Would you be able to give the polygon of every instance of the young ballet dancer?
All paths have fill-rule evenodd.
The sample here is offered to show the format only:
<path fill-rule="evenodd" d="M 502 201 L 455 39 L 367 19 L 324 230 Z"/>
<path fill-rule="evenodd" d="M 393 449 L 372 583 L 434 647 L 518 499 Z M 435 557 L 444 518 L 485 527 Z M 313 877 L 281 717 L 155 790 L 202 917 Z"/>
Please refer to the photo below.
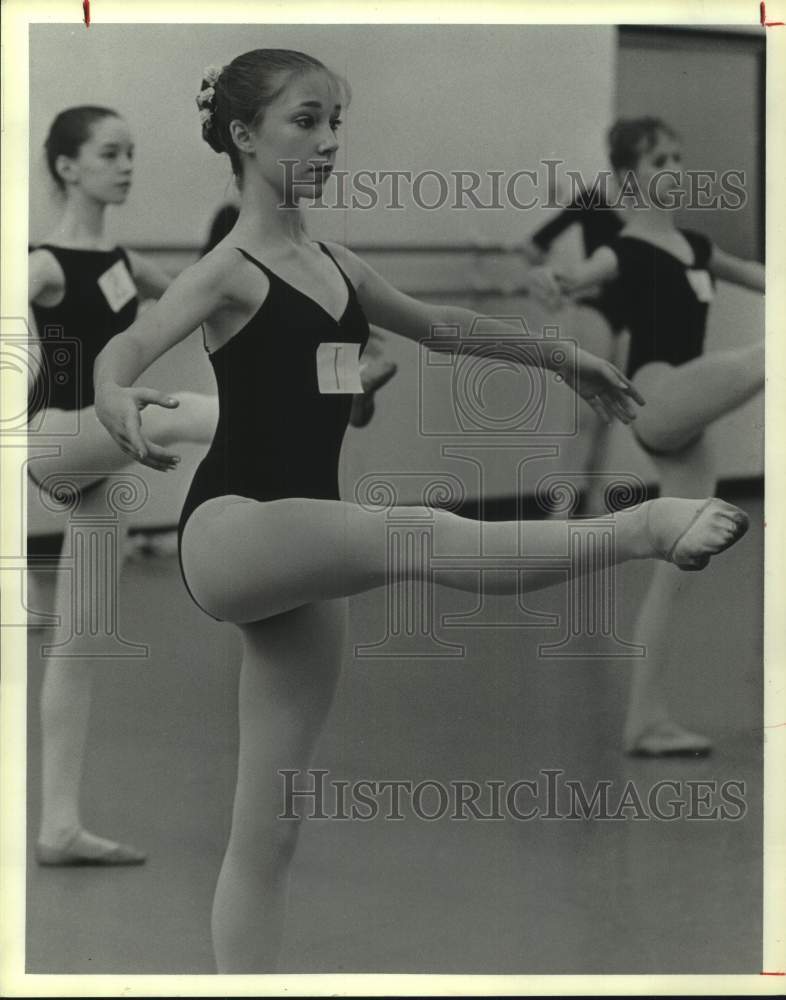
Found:
<path fill-rule="evenodd" d="M 682 167 L 681 145 L 675 130 L 660 119 L 648 117 L 618 121 L 609 132 L 610 163 L 620 179 L 629 174 L 635 179 L 640 204 L 623 209 L 624 226 L 616 236 L 599 246 L 585 263 L 572 267 L 555 267 L 542 283 L 547 301 L 553 302 L 555 289 L 575 296 L 602 283 L 611 283 L 621 319 L 631 336 L 627 374 L 649 403 L 633 426 L 635 435 L 657 469 L 661 493 L 697 498 L 715 490 L 718 468 L 705 432 L 714 421 L 744 403 L 764 388 L 764 339 L 750 346 L 703 354 L 706 323 L 716 278 L 764 292 L 764 265 L 728 255 L 699 233 L 678 228 L 675 221 Z M 684 599 L 684 582 L 668 565 L 655 565 L 653 578 L 636 626 L 636 641 L 647 648 L 647 657 L 634 665 L 631 694 L 624 731 L 624 745 L 629 753 L 642 756 L 701 755 L 710 752 L 710 740 L 675 723 L 666 704 L 663 681 L 669 662 L 677 653 L 672 644 L 673 622 Z"/>
<path fill-rule="evenodd" d="M 116 111 L 98 106 L 77 106 L 59 113 L 52 124 L 45 145 L 47 166 L 62 198 L 62 214 L 52 231 L 29 254 L 29 300 L 37 370 L 31 372 L 29 415 L 30 478 L 40 489 L 50 476 L 77 477 L 80 517 L 106 515 L 103 491 L 93 488 L 105 476 L 128 467 L 129 461 L 95 417 L 92 370 L 96 356 L 111 337 L 133 324 L 140 299 L 157 299 L 172 280 L 147 258 L 117 246 L 105 235 L 106 208 L 124 204 L 132 183 L 133 141 L 126 123 Z M 42 865 L 135 865 L 146 860 L 141 850 L 89 833 L 82 825 L 79 799 L 97 648 L 89 626 L 68 635 L 80 581 L 71 581 L 69 572 L 60 566 L 56 574 L 54 611 L 60 622 L 52 643 L 68 641 L 69 656 L 50 655 L 46 662 L 40 705 L 42 737 L 42 810 L 36 857 Z M 217 399 L 182 391 L 176 409 L 153 408 L 144 414 L 146 433 L 161 445 L 187 441 L 209 444 L 217 421 Z M 128 516 L 118 512 L 117 561 L 122 564 Z M 94 552 L 99 580 L 112 570 L 102 549 Z M 80 625 L 87 625 L 91 608 L 85 604 Z M 62 434 L 64 429 L 73 427 L 76 418 L 78 434 Z"/>
<path fill-rule="evenodd" d="M 369 321 L 418 342 L 429 337 L 435 323 L 467 330 L 477 316 L 463 308 L 427 305 L 397 291 L 355 255 L 336 244 L 315 243 L 306 235 L 300 199 L 317 197 L 328 180 L 337 149 L 344 83 L 314 58 L 286 50 L 254 50 L 205 73 L 199 98 L 204 138 L 213 150 L 228 155 L 241 192 L 240 218 L 227 239 L 177 278 L 159 302 L 104 348 L 94 367 L 98 416 L 124 451 L 154 469 L 169 469 L 178 458 L 170 448 L 153 441 L 140 420 L 140 406 L 172 406 L 169 396 L 133 383 L 153 361 L 201 324 L 218 385 L 220 416 L 214 442 L 195 475 L 180 522 L 182 571 L 194 600 L 209 616 L 236 624 L 244 641 L 239 696 L 239 760 L 230 836 L 215 893 L 212 926 L 217 968 L 226 974 L 275 970 L 298 823 L 282 819 L 280 769 L 306 768 L 333 698 L 343 656 L 348 596 L 407 577 L 421 579 L 430 576 L 417 557 L 403 553 L 401 566 L 387 562 L 387 510 L 340 500 L 337 477 L 339 453 L 351 406 L 353 361 L 367 341 Z M 744 513 L 720 501 L 661 499 L 616 515 L 614 561 L 653 557 L 695 570 L 739 538 L 747 526 Z M 434 528 L 435 553 L 477 556 L 479 527 L 497 551 L 515 552 L 515 557 L 564 555 L 569 530 L 566 522 L 473 522 L 443 510 L 424 511 Z M 628 423 L 641 396 L 613 366 L 580 350 L 574 357 L 550 354 L 543 362 L 600 412 Z M 440 584 L 459 589 L 477 589 L 476 573 L 440 571 Z M 534 567 L 524 574 L 524 587 L 533 590 L 551 585 L 555 574 Z M 488 574 L 494 592 L 514 593 L 517 573 Z M 298 420 L 281 419 L 287 399 L 299 399 Z"/>
<path fill-rule="evenodd" d="M 585 349 L 616 364 L 621 364 L 623 322 L 621 318 L 621 304 L 616 285 L 612 282 L 583 290 L 574 297 L 566 300 L 547 260 L 554 241 L 573 226 L 579 226 L 584 257 L 588 258 L 601 246 L 606 245 L 618 235 L 624 224 L 620 215 L 610 203 L 612 191 L 588 190 L 582 186 L 570 204 L 537 230 L 518 250 L 530 266 L 524 280 L 527 290 L 549 308 L 560 324 L 564 336 L 581 342 Z M 581 510 L 588 514 L 600 514 L 605 510 L 601 482 L 590 475 L 603 467 L 610 442 L 610 425 L 590 415 L 585 415 L 581 435 L 587 444 L 581 463 L 590 474 L 581 499 Z"/>
<path fill-rule="evenodd" d="M 363 391 L 353 395 L 349 419 L 349 424 L 357 428 L 363 428 L 371 422 L 375 411 L 375 400 L 376 392 L 389 382 L 397 372 L 397 364 L 384 358 L 384 342 L 380 331 L 371 326 L 369 341 L 364 352 L 364 363 L 361 369 L 361 382 Z M 233 203 L 226 203 L 217 210 L 211 222 L 208 238 L 202 253 L 202 257 L 215 247 L 231 232 L 239 216 L 239 207 Z"/>
<path fill-rule="evenodd" d="M 542 268 L 556 239 L 576 224 L 580 227 L 584 257 L 589 259 L 599 247 L 609 244 L 623 229 L 624 223 L 620 214 L 609 202 L 604 192 L 595 193 L 582 187 L 570 205 L 538 229 L 520 249 L 532 267 L 528 276 L 530 285 L 539 290 L 540 297 L 548 299 L 553 295 L 555 303 L 561 299 L 561 290 L 549 268 Z M 625 326 L 621 316 L 621 304 L 616 284 L 606 283 L 594 289 L 584 291 L 576 296 L 572 303 L 593 309 L 608 328 L 609 335 L 617 336 Z"/>

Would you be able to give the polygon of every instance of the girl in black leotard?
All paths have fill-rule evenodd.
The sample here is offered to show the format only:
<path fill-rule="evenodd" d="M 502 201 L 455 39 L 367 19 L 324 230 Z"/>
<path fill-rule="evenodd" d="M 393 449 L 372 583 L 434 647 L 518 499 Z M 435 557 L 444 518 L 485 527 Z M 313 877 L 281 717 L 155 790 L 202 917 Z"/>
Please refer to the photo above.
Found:
<path fill-rule="evenodd" d="M 584 290 L 573 299 L 565 300 L 552 268 L 545 261 L 555 240 L 573 226 L 580 227 L 584 257 L 590 258 L 598 248 L 612 242 L 624 226 L 622 218 L 600 190 L 590 192 L 582 188 L 572 203 L 534 233 L 520 250 L 531 266 L 524 279 L 527 290 L 550 310 L 550 317 L 559 323 L 564 335 L 577 340 L 585 349 L 616 364 L 621 364 L 625 346 L 624 339 L 619 336 L 624 327 L 618 284 L 609 282 Z M 582 511 L 591 514 L 601 513 L 605 508 L 601 477 L 591 475 L 604 467 L 611 438 L 609 424 L 588 414 L 582 422 L 581 453 L 574 458 L 589 472 L 582 501 Z M 573 461 L 569 451 L 564 458 Z"/>
<path fill-rule="evenodd" d="M 700 496 L 716 489 L 717 467 L 705 431 L 719 418 L 757 394 L 764 385 L 764 341 L 736 349 L 703 354 L 706 321 L 716 278 L 764 292 L 764 265 L 735 258 L 719 250 L 702 234 L 676 228 L 673 208 L 681 170 L 681 147 L 675 131 L 657 118 L 621 120 L 609 132 L 611 166 L 621 175 L 631 170 L 648 207 L 631 209 L 623 230 L 607 245 L 599 248 L 583 266 L 554 272 L 563 289 L 575 295 L 599 282 L 614 282 L 630 341 L 627 373 L 649 401 L 633 431 L 649 454 L 658 470 L 661 493 Z M 638 624 L 638 641 L 646 646 L 649 656 L 635 668 L 624 738 L 628 752 L 645 755 L 708 753 L 711 745 L 705 737 L 686 731 L 671 720 L 664 698 L 663 681 L 670 654 L 669 639 L 672 629 L 663 627 L 677 612 L 678 588 L 684 583 L 665 566 L 657 566 Z"/>
<path fill-rule="evenodd" d="M 29 258 L 30 324 L 38 335 L 31 345 L 38 369 L 31 371 L 29 401 L 29 471 L 32 482 L 51 489 L 58 479 L 74 480 L 80 491 L 79 518 L 106 515 L 105 491 L 94 488 L 104 477 L 128 466 L 128 459 L 108 435 L 95 416 L 92 371 L 95 359 L 110 338 L 134 323 L 140 298 L 158 298 L 171 280 L 151 262 L 108 241 L 103 228 L 106 208 L 125 202 L 131 183 L 133 145 L 127 125 L 116 112 L 102 107 L 84 106 L 64 110 L 54 121 L 46 143 L 47 163 L 64 200 L 63 215 L 50 235 L 33 249 Z M 137 864 L 145 859 L 139 850 L 88 833 L 81 825 L 79 797 L 95 660 L 95 641 L 87 617 L 77 620 L 72 634 L 68 634 L 76 615 L 91 615 L 90 602 L 77 603 L 68 571 L 61 568 L 56 577 L 54 609 L 64 633 L 52 642 L 67 642 L 68 656 L 50 656 L 47 660 L 41 696 L 42 754 L 42 811 L 36 858 L 44 865 Z M 191 393 L 177 393 L 175 408 L 153 408 L 144 413 L 147 430 L 160 444 L 188 441 L 208 444 L 217 420 L 216 399 Z M 128 516 L 114 510 L 118 532 L 117 566 L 121 564 Z M 105 551 L 96 551 L 98 580 L 108 571 Z"/>
<path fill-rule="evenodd" d="M 256 50 L 205 74 L 201 98 L 204 137 L 214 150 L 227 152 L 243 193 L 239 220 L 225 241 L 179 277 L 160 302 L 103 350 L 95 368 L 97 412 L 118 443 L 149 466 L 168 468 L 176 456 L 151 442 L 139 426 L 137 398 L 154 399 L 150 391 L 129 385 L 154 359 L 202 323 L 222 402 L 219 427 L 183 513 L 181 555 L 184 574 L 195 600 L 212 616 L 238 625 L 244 642 L 239 701 L 240 730 L 238 775 L 230 836 L 214 899 L 213 935 L 218 967 L 223 972 L 262 972 L 276 967 L 297 824 L 281 820 L 280 769 L 306 768 L 335 690 L 342 656 L 348 596 L 405 577 L 426 578 L 427 569 L 403 551 L 403 565 L 387 564 L 387 510 L 340 500 L 336 468 L 368 321 L 417 341 L 428 338 L 434 323 L 466 330 L 478 318 L 466 309 L 425 305 L 399 292 L 342 246 L 313 244 L 304 231 L 299 199 L 319 196 L 335 159 L 343 83 L 310 56 L 282 50 Z M 744 520 L 729 505 L 666 499 L 617 515 L 616 560 L 658 556 L 697 569 L 744 531 Z M 579 351 L 574 361 L 551 353 L 544 361 L 603 413 L 628 421 L 633 415 L 629 383 L 609 364 Z M 482 524 L 489 551 L 551 555 L 566 552 L 568 526 L 563 522 Z M 477 553 L 478 524 L 446 512 L 407 509 L 432 520 L 435 551 L 445 555 Z M 474 575 L 458 570 L 441 572 L 440 583 L 460 589 L 479 587 Z M 303 422 L 293 426 L 280 412 L 283 394 L 300 398 Z M 553 584 L 554 573 L 533 569 L 525 575 L 525 587 L 535 589 Z M 514 592 L 517 584 L 502 573 L 490 584 L 501 592 Z"/>
<path fill-rule="evenodd" d="M 382 332 L 371 327 L 369 342 L 364 354 L 364 364 L 361 368 L 361 382 L 363 391 L 353 395 L 349 423 L 354 427 L 361 428 L 367 426 L 372 419 L 375 411 L 375 400 L 376 392 L 386 385 L 394 376 L 397 370 L 397 364 L 384 358 L 384 341 Z M 229 234 L 237 221 L 240 209 L 232 202 L 222 206 L 216 213 L 211 222 L 209 233 L 202 255 L 210 251 Z"/>
<path fill-rule="evenodd" d="M 588 259 L 601 247 L 612 243 L 624 226 L 621 215 L 602 197 L 583 190 L 571 205 L 537 230 L 530 238 L 523 251 L 531 264 L 536 265 L 528 277 L 528 288 L 537 280 L 537 265 L 541 265 L 556 239 L 574 225 L 579 225 L 581 232 L 584 255 Z M 605 283 L 596 289 L 576 295 L 575 302 L 594 310 L 602 318 L 610 333 L 616 336 L 625 327 L 617 287 L 614 283 Z M 546 271 L 543 293 L 548 294 L 550 274 Z"/>

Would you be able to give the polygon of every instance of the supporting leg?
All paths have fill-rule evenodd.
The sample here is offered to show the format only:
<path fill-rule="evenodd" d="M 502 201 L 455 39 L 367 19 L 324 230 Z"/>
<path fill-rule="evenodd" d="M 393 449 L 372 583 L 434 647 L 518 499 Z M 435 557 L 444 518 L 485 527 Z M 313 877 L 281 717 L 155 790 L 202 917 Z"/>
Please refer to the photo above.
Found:
<path fill-rule="evenodd" d="M 282 770 L 307 770 L 335 691 L 344 649 L 347 609 L 346 599 L 309 605 L 243 628 L 243 654 L 239 694 L 239 763 L 230 837 L 216 888 L 211 925 L 219 973 L 265 973 L 275 971 L 282 938 L 291 863 L 298 835 L 299 820 L 278 818 L 287 811 Z"/>
<path fill-rule="evenodd" d="M 74 612 L 74 591 L 81 583 L 72 579 L 72 574 L 61 565 L 57 571 L 55 589 L 55 611 L 60 623 L 55 629 L 54 644 L 68 640 L 69 657 L 53 655 L 46 663 L 40 703 L 42 742 L 42 806 L 37 855 L 41 864 L 136 864 L 144 860 L 144 855 L 132 848 L 92 835 L 83 829 L 80 811 L 80 793 L 95 671 L 98 667 L 95 655 L 95 640 L 89 627 L 91 607 L 82 608 L 83 627 L 71 634 Z M 127 525 L 120 514 L 116 566 L 107 561 L 108 555 L 100 545 L 93 553 L 96 580 L 107 581 L 110 572 L 120 572 Z M 88 494 L 81 500 L 81 513 L 89 515 L 91 507 L 96 506 L 96 514 L 103 513 L 103 500 Z"/>
<path fill-rule="evenodd" d="M 623 736 L 624 749 L 630 753 L 653 756 L 706 754 L 710 748 L 709 739 L 685 729 L 674 721 L 665 696 L 666 677 L 675 652 L 673 639 L 676 619 L 684 602 L 687 589 L 695 580 L 667 563 L 656 563 L 648 590 L 642 602 L 635 630 L 635 642 L 646 647 L 646 657 L 632 661 L 630 694 Z M 683 496 L 702 497 L 715 489 L 715 463 L 710 442 L 703 436 L 689 447 L 675 454 L 654 457 L 662 491 L 677 492 Z"/>

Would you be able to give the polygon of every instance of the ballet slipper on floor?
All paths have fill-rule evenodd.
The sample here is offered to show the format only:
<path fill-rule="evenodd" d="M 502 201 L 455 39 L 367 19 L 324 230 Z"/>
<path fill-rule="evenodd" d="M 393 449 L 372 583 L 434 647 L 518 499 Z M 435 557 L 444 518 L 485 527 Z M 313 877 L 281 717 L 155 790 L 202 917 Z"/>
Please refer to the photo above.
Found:
<path fill-rule="evenodd" d="M 365 427 L 372 419 L 375 408 L 375 393 L 387 383 L 396 373 L 398 367 L 395 363 L 387 361 L 376 361 L 371 363 L 362 371 L 361 378 L 364 388 L 364 393 L 354 395 L 349 423 L 354 427 L 359 428 Z"/>
<path fill-rule="evenodd" d="M 626 753 L 631 756 L 652 758 L 673 757 L 706 757 L 712 752 L 712 744 L 708 738 L 675 725 L 667 725 L 648 729 L 626 746 Z"/>
<path fill-rule="evenodd" d="M 81 828 L 73 836 L 63 847 L 52 847 L 37 842 L 35 849 L 35 857 L 38 864 L 44 866 L 70 867 L 75 866 L 123 866 L 143 864 L 146 860 L 146 855 L 132 846 L 117 843 L 95 846 L 89 842 Z"/>

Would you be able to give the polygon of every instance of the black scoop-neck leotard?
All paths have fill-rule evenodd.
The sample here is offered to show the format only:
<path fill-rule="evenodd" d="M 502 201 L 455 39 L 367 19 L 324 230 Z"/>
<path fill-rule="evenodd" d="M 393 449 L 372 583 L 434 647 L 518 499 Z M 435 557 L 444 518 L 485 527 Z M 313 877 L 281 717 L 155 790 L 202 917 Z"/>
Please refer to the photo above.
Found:
<path fill-rule="evenodd" d="M 28 398 L 28 414 L 30 419 L 43 409 L 49 407 L 66 410 L 78 410 L 94 404 L 93 366 L 99 353 L 113 336 L 127 329 L 135 321 L 139 301 L 133 282 L 128 255 L 124 249 L 100 250 L 68 248 L 45 242 L 30 249 L 45 249 L 53 255 L 64 274 L 64 296 L 56 306 L 32 305 L 40 344 L 41 364 Z M 113 296 L 111 286 L 104 283 L 105 276 L 111 277 L 117 267 L 126 269 L 119 299 Z"/>
<path fill-rule="evenodd" d="M 291 498 L 340 499 L 338 479 L 339 454 L 350 415 L 352 396 L 348 393 L 321 393 L 318 382 L 316 355 L 320 343 L 359 343 L 361 352 L 367 343 L 370 330 L 353 286 L 325 246 L 318 246 L 333 261 L 346 282 L 348 297 L 345 309 L 338 321 L 316 302 L 241 248 L 234 248 L 268 277 L 270 287 L 265 300 L 245 326 L 227 342 L 209 354 L 218 389 L 219 417 L 213 441 L 197 469 L 183 507 L 177 535 L 180 543 L 186 523 L 197 507 L 212 498 L 231 495 L 262 501 Z"/>
<path fill-rule="evenodd" d="M 609 244 L 617 257 L 619 275 L 617 282 L 623 319 L 631 337 L 627 371 L 630 377 L 648 362 L 661 361 L 676 366 L 699 357 L 703 352 L 709 303 L 713 295 L 714 281 L 708 269 L 713 246 L 707 237 L 689 230 L 680 230 L 693 252 L 693 262 L 686 264 L 672 253 L 644 239 L 623 233 Z"/>

